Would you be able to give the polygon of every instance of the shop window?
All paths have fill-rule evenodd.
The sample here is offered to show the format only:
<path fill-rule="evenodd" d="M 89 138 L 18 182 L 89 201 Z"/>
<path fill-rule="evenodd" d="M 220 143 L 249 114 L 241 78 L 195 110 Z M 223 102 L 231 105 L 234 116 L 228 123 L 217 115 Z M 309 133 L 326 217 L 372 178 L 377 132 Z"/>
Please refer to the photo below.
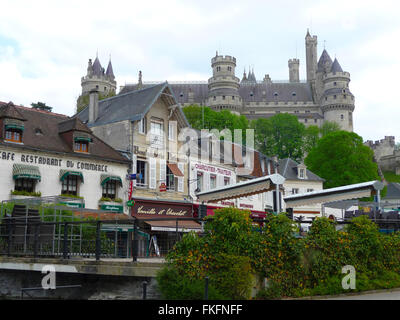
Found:
<path fill-rule="evenodd" d="M 78 177 L 73 175 L 68 175 L 62 182 L 62 194 L 77 195 L 78 195 Z"/>
<path fill-rule="evenodd" d="M 118 182 L 114 180 L 110 180 L 105 183 L 102 188 L 102 197 L 109 198 L 114 200 L 116 197 L 117 183 Z"/>
<path fill-rule="evenodd" d="M 210 175 L 210 189 L 215 189 L 216 187 L 216 181 L 217 179 L 215 175 Z"/>
<path fill-rule="evenodd" d="M 147 163 L 145 161 L 137 160 L 137 166 L 136 171 L 138 175 L 141 174 L 141 179 L 137 179 L 137 184 L 135 184 L 139 187 L 145 187 L 146 185 L 146 181 L 147 177 L 146 172 Z"/>
<path fill-rule="evenodd" d="M 35 182 L 37 180 L 24 178 L 20 178 L 15 180 L 15 190 L 18 191 L 34 192 Z"/>
<path fill-rule="evenodd" d="M 6 129 L 5 134 L 5 141 L 13 142 L 22 143 L 22 130 L 14 129 Z"/>
<path fill-rule="evenodd" d="M 175 177 L 173 173 L 167 165 L 166 176 L 166 182 L 167 190 L 170 191 L 175 191 Z"/>
<path fill-rule="evenodd" d="M 89 151 L 89 143 L 86 141 L 77 141 L 75 142 L 74 143 L 74 151 L 77 152 L 81 152 L 88 153 Z"/>

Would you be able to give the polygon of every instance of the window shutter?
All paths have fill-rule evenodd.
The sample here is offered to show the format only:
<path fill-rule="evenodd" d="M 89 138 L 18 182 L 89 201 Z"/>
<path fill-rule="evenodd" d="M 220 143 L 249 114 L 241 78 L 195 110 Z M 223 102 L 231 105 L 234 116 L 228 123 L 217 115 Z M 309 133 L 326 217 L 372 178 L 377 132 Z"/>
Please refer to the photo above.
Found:
<path fill-rule="evenodd" d="M 132 157 L 132 174 L 136 174 L 137 172 L 137 158 L 136 154 L 133 154 Z M 136 186 L 136 179 L 134 179 L 133 182 L 133 186 Z"/>
<path fill-rule="evenodd" d="M 149 188 L 152 189 L 156 189 L 156 159 L 154 158 L 150 158 L 149 161 L 150 166 L 149 175 Z"/>
<path fill-rule="evenodd" d="M 184 177 L 178 177 L 178 192 L 184 192 Z M 179 169 L 182 173 L 184 176 L 184 163 L 178 163 L 178 167 Z"/>
<path fill-rule="evenodd" d="M 166 161 L 165 159 L 161 159 L 159 160 L 160 170 L 160 184 L 163 183 L 167 184 L 166 183 Z"/>
<path fill-rule="evenodd" d="M 203 184 L 204 190 L 201 191 L 206 191 L 210 190 L 210 174 L 208 172 L 204 172 Z"/>

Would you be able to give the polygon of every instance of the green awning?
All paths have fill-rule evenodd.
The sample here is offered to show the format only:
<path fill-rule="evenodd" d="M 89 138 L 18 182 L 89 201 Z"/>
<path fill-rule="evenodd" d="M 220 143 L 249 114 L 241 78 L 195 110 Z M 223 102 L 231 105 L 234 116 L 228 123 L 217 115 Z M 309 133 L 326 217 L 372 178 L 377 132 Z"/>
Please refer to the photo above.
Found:
<path fill-rule="evenodd" d="M 81 179 L 83 183 L 84 181 L 84 180 L 82 172 L 77 171 L 65 170 L 60 170 L 60 181 L 64 181 L 65 178 L 70 175 L 79 176 Z"/>
<path fill-rule="evenodd" d="M 92 142 L 92 138 L 86 137 L 75 137 L 74 140 L 74 142 L 84 141 L 87 142 Z"/>
<path fill-rule="evenodd" d="M 6 131 L 8 129 L 17 129 L 19 130 L 24 131 L 24 127 L 23 125 L 11 124 L 6 124 L 5 127 Z"/>
<path fill-rule="evenodd" d="M 118 176 L 108 175 L 102 174 L 101 177 L 101 181 L 100 181 L 102 186 L 109 181 L 116 181 L 120 183 L 122 186 L 122 179 Z"/>
<path fill-rule="evenodd" d="M 36 166 L 27 165 L 23 164 L 14 164 L 13 167 L 13 179 L 27 178 L 30 179 L 41 180 L 41 175 L 38 167 Z"/>

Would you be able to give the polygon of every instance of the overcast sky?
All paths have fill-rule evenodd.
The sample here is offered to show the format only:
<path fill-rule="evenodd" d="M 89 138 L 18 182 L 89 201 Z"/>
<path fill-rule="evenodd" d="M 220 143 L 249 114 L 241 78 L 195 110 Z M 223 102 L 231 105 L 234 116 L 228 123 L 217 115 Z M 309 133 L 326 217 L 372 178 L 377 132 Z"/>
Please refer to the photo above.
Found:
<path fill-rule="evenodd" d="M 35 1 L 1 0 L 0 17 L 0 100 L 28 106 L 33 102 L 41 101 L 53 107 L 54 112 L 73 115 L 77 98 L 81 92 L 80 79 L 85 74 L 89 57 L 94 59 L 97 51 L 102 66 L 106 69 L 110 55 L 118 86 L 137 81 L 138 72 L 142 69 L 144 81 L 168 80 L 207 80 L 211 74 L 210 60 L 216 53 L 236 56 L 237 62 L 236 75 L 241 78 L 244 68 L 253 67 L 258 80 L 268 73 L 274 81 L 288 79 L 287 59 L 296 57 L 300 59 L 300 79 L 306 79 L 304 38 L 308 27 L 312 34 L 318 36 L 318 55 L 322 52 L 324 45 L 333 59 L 337 57 L 343 69 L 351 74 L 350 88 L 355 96 L 354 130 L 365 139 L 378 140 L 387 135 L 396 135 L 396 141 L 400 142 L 399 124 L 400 120 L 399 86 L 400 68 L 400 4 L 396 1 L 383 0 L 377 1 L 364 0 L 306 1 L 207 0 L 197 1 L 184 0 L 150 1 L 73 1 Z"/>

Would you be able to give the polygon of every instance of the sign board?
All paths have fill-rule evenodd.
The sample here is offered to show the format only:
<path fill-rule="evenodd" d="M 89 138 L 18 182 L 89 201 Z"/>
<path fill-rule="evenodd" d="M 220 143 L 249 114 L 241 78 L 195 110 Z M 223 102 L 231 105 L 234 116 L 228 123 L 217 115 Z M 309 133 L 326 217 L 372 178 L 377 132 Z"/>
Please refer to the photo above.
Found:
<path fill-rule="evenodd" d="M 129 207 L 133 207 L 135 202 L 134 200 L 130 200 L 128 201 L 127 202 L 127 206 Z"/>
<path fill-rule="evenodd" d="M 167 189 L 167 187 L 165 183 L 164 182 L 160 184 L 159 191 L 161 192 L 165 192 Z"/>
<path fill-rule="evenodd" d="M 103 210 L 110 211 L 123 212 L 123 207 L 124 206 L 120 205 L 104 204 L 100 206 L 100 209 Z"/>

